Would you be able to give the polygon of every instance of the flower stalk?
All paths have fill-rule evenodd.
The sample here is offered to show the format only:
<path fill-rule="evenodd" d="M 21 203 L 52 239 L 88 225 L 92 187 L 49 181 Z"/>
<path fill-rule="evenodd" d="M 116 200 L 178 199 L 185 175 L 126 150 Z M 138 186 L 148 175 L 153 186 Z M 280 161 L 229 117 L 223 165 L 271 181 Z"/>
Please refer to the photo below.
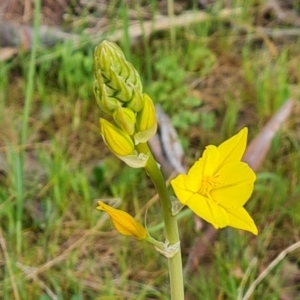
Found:
<path fill-rule="evenodd" d="M 100 132 L 104 141 L 114 155 L 133 168 L 144 168 L 154 185 L 159 196 L 160 200 L 166 238 L 166 242 L 160 242 L 151 237 L 145 227 L 139 223 L 127 213 L 113 208 L 100 201 L 97 209 L 108 213 L 117 231 L 124 235 L 133 237 L 139 240 L 144 240 L 152 244 L 158 252 L 165 256 L 168 260 L 171 300 L 184 300 L 183 272 L 179 234 L 176 215 L 182 207 L 187 206 L 196 214 L 211 224 L 217 229 L 228 226 L 248 231 L 256 235 L 258 230 L 253 220 L 243 206 L 251 196 L 256 176 L 251 168 L 241 160 L 246 148 L 248 128 L 243 128 L 240 132 L 217 147 L 212 145 L 207 146 L 202 156 L 191 168 L 187 174 L 180 174 L 170 182 L 179 202 L 170 197 L 163 175 L 146 142 L 156 133 L 157 123 L 154 104 L 151 98 L 144 93 L 139 74 L 131 64 L 127 61 L 121 49 L 114 43 L 104 41 L 96 48 L 94 57 L 95 73 L 94 91 L 98 105 L 108 117 L 100 118 Z"/>
<path fill-rule="evenodd" d="M 158 193 L 160 198 L 165 228 L 166 238 L 170 245 L 175 245 L 180 242 L 177 221 L 176 216 L 172 216 L 172 206 L 171 199 L 162 174 L 160 170 L 149 149 L 147 144 L 140 144 L 136 146 L 142 153 L 150 152 L 150 155 L 145 168 L 146 171 L 154 185 Z M 170 284 L 171 300 L 183 300 L 184 298 L 183 276 L 182 265 L 181 249 L 179 244 L 177 253 L 172 257 L 168 258 L 169 273 L 170 279 Z"/>
<path fill-rule="evenodd" d="M 114 43 L 104 41 L 95 49 L 94 60 L 95 72 L 94 91 L 97 102 L 100 108 L 109 118 L 100 118 L 100 132 L 104 141 L 111 151 L 115 155 L 131 167 L 136 168 L 143 167 L 152 181 L 160 197 L 166 237 L 166 243 L 159 242 L 145 234 L 146 230 L 129 215 L 125 212 L 111 208 L 100 201 L 97 209 L 107 212 L 110 216 L 115 227 L 121 234 L 131 236 L 141 240 L 145 240 L 154 245 L 155 249 L 167 258 L 169 267 L 171 296 L 172 300 L 184 300 L 182 264 L 178 229 L 176 217 L 172 215 L 172 205 L 169 193 L 162 174 L 147 145 L 147 141 L 156 133 L 157 123 L 154 104 L 151 98 L 144 93 L 139 75 L 133 66 L 127 61 L 121 49 Z M 114 122 L 110 123 L 112 118 Z"/>

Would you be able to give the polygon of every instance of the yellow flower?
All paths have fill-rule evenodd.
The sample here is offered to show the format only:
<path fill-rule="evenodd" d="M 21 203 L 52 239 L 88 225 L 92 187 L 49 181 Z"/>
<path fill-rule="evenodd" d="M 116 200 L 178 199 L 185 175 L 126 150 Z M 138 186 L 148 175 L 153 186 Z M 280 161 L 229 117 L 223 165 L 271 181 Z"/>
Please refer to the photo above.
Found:
<path fill-rule="evenodd" d="M 128 236 L 132 236 L 139 240 L 141 240 L 145 239 L 148 235 L 146 229 L 132 217 L 132 216 L 125 212 L 121 210 L 116 209 L 107 205 L 101 201 L 98 201 L 98 205 L 97 209 L 100 210 L 104 211 L 110 215 L 112 221 L 114 226 L 118 232 L 124 235 Z"/>
<path fill-rule="evenodd" d="M 249 231 L 256 235 L 258 231 L 254 221 L 243 207 L 252 194 L 254 183 L 256 176 L 252 169 L 245 163 L 241 161 L 243 155 L 246 147 L 248 130 L 244 127 L 240 132 L 217 147 L 210 144 L 204 152 L 202 157 L 192 166 L 187 175 L 181 174 L 170 182 L 179 200 L 183 205 L 187 205 L 194 213 L 213 225 L 217 229 L 229 226 Z"/>

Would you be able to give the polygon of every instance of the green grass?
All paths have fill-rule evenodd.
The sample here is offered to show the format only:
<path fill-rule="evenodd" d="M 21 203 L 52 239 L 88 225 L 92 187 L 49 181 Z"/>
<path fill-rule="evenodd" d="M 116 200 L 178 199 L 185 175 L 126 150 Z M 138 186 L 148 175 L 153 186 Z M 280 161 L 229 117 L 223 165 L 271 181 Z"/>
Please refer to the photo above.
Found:
<path fill-rule="evenodd" d="M 101 139 L 98 126 L 99 111 L 92 91 L 93 77 L 92 55 L 94 46 L 86 42 L 85 47 L 73 47 L 69 42 L 50 49 L 38 49 L 34 73 L 28 73 L 34 59 L 33 54 L 23 53 L 9 61 L 0 63 L 0 230 L 0 299 L 104 299 L 168 299 L 168 280 L 166 260 L 149 245 L 120 236 L 114 230 L 106 215 L 96 210 L 96 199 L 114 199 L 120 202 L 120 207 L 135 216 L 156 193 L 143 170 L 132 170 L 110 154 Z M 177 30 L 175 45 L 171 45 L 169 32 L 164 32 L 142 40 L 138 46 L 132 48 L 125 37 L 121 44 L 142 76 L 145 91 L 169 114 L 184 146 L 188 163 L 192 164 L 207 144 L 218 144 L 244 126 L 248 126 L 251 139 L 258 133 L 266 122 L 289 96 L 299 97 L 300 68 L 298 68 L 300 40 L 272 41 L 278 54 L 271 56 L 269 45 L 244 35 L 239 35 L 225 22 L 212 20 Z M 258 237 L 231 229 L 222 230 L 205 264 L 195 274 L 185 277 L 187 299 L 236 299 L 241 280 L 249 265 L 249 257 L 258 257 L 258 262 L 246 284 L 246 288 L 277 254 L 300 238 L 300 175 L 299 102 L 289 120 L 277 134 L 266 159 L 260 169 L 253 196 L 247 206 L 260 230 Z M 180 218 L 184 264 L 196 237 L 201 234 L 195 230 L 192 214 L 187 214 Z M 281 263 L 255 291 L 253 299 L 279 299 L 280 290 L 271 287 L 270 280 L 275 278 L 280 286 Z M 163 239 L 161 228 L 155 229 L 162 221 L 157 202 L 148 211 L 147 219 L 149 229 L 156 238 Z M 118 7 L 115 1 L 110 4 L 110 11 L 116 22 L 112 25 L 130 22 L 126 7 Z M 234 18 L 235 23 L 253 25 L 257 9 L 250 0 L 248 12 Z M 210 10 L 216 16 L 220 8 L 220 2 Z M 154 14 L 158 8 L 154 0 L 151 7 Z M 243 1 L 236 1 L 235 6 L 246 5 Z M 291 261 L 298 251 L 285 259 Z M 34 85 L 29 84 L 29 78 L 34 79 Z M 138 220 L 144 222 L 144 214 Z"/>

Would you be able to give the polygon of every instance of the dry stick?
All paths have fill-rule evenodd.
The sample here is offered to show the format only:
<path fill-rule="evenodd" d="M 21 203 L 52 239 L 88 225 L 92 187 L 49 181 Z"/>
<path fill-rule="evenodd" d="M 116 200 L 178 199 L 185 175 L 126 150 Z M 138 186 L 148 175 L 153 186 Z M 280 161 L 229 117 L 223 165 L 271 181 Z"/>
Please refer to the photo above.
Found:
<path fill-rule="evenodd" d="M 258 285 L 271 271 L 278 263 L 286 257 L 286 255 L 295 250 L 299 248 L 300 248 L 300 242 L 298 242 L 293 244 L 281 252 L 268 266 L 257 278 L 251 285 L 248 289 L 246 293 L 243 298 L 240 299 L 242 300 L 248 300 Z"/>
<path fill-rule="evenodd" d="M 259 34 L 261 33 L 267 36 L 272 37 L 272 39 L 279 38 L 294 37 L 292 36 L 297 37 L 300 35 L 300 28 L 287 28 L 273 29 L 265 27 L 257 27 L 256 30 L 258 33 Z M 251 37 L 253 35 L 251 34 L 247 35 Z M 256 33 L 252 34 L 255 35 L 255 34 Z"/>
<path fill-rule="evenodd" d="M 14 297 L 16 300 L 20 300 L 20 296 L 18 290 L 12 269 L 6 245 L 5 240 L 3 236 L 1 228 L 0 229 L 0 243 L 3 253 L 10 278 Z"/>
<path fill-rule="evenodd" d="M 186 168 L 182 164 L 184 156 L 184 151 L 179 140 L 177 133 L 172 125 L 171 121 L 167 114 L 165 114 L 160 105 L 156 105 L 156 109 L 157 117 L 159 125 L 160 139 L 160 144 L 162 148 L 162 153 L 164 153 L 168 162 L 172 167 L 172 174 L 174 168 L 177 173 L 186 173 Z M 172 175 L 171 173 L 167 175 Z M 175 176 L 177 174 L 174 174 L 174 178 Z"/>
<path fill-rule="evenodd" d="M 290 114 L 294 105 L 295 101 L 292 99 L 288 99 L 279 109 L 276 113 L 268 122 L 254 140 L 252 140 L 250 144 L 247 148 L 246 152 L 242 160 L 249 164 L 250 167 L 256 171 L 260 167 L 268 152 L 271 145 L 271 142 L 273 138 Z"/>
<path fill-rule="evenodd" d="M 217 16 L 212 16 L 204 12 L 187 12 L 173 18 L 171 25 L 169 17 L 164 16 L 160 16 L 153 20 L 144 22 L 142 27 L 138 24 L 130 25 L 128 31 L 131 38 L 131 42 L 136 42 L 138 38 L 143 36 L 148 37 L 155 32 L 167 30 L 171 28 L 171 26 L 178 27 L 185 27 L 194 23 L 207 21 L 213 18 L 226 18 L 231 17 L 234 15 L 239 15 L 242 11 L 241 7 L 234 9 L 225 9 L 221 10 Z M 121 40 L 123 34 L 123 30 L 118 30 L 111 36 L 109 36 L 109 40 L 117 42 Z"/>
<path fill-rule="evenodd" d="M 140 24 L 131 24 L 128 29 L 132 44 L 136 43 L 142 36 L 148 37 L 155 32 L 167 30 L 174 26 L 175 27 L 184 27 L 199 22 L 203 22 L 213 18 L 227 18 L 241 13 L 242 9 L 240 7 L 235 9 L 227 9 L 221 10 L 218 16 L 212 16 L 204 12 L 186 12 L 178 16 L 175 16 L 170 25 L 170 17 L 158 15 L 154 20 L 145 21 L 141 27 Z M 31 48 L 32 40 L 32 33 L 33 29 L 31 27 L 4 20 L 0 18 L 0 47 L 13 47 L 15 48 L 10 48 L 13 54 L 18 51 L 15 47 L 21 47 L 25 49 Z M 61 31 L 58 27 L 41 26 L 39 34 L 40 36 L 41 44 L 45 46 L 51 46 L 64 41 L 73 41 L 75 46 L 80 47 L 80 36 L 75 34 L 68 33 Z M 288 29 L 273 29 L 258 27 L 254 30 L 258 32 L 247 36 L 261 36 L 262 33 L 268 36 L 277 37 L 292 35 L 297 36 L 300 34 L 300 30 L 296 28 Z M 91 35 L 90 39 L 92 43 L 97 44 L 105 38 L 106 34 L 102 31 L 96 35 Z M 121 40 L 123 33 L 123 28 L 110 35 L 109 40 L 117 42 Z M 8 58 L 12 55 L 8 55 Z"/>
<path fill-rule="evenodd" d="M 233 27 L 238 30 L 242 30 L 247 32 L 246 34 L 247 40 L 250 36 L 253 39 L 262 39 L 263 41 L 266 45 L 270 52 L 272 56 L 277 57 L 278 55 L 278 51 L 274 43 L 270 37 L 265 31 L 263 27 L 257 27 L 239 22 L 235 22 L 234 24 L 233 22 Z M 272 34 L 271 37 L 273 37 Z M 272 28 L 271 31 L 272 33 Z"/>
<path fill-rule="evenodd" d="M 215 16 L 212 16 L 204 12 L 187 12 L 173 18 L 172 23 L 170 22 L 170 18 L 167 16 L 159 16 L 152 20 L 144 22 L 142 27 L 139 23 L 128 26 L 128 30 L 131 41 L 132 44 L 136 43 L 141 36 L 148 37 L 155 32 L 160 31 L 169 30 L 174 27 L 184 27 L 199 22 L 203 22 L 213 18 L 228 18 L 241 13 L 241 9 L 237 8 L 238 9 L 225 9 L 220 11 L 219 15 Z M 32 44 L 33 29 L 29 26 L 21 25 L 11 22 L 5 21 L 0 18 L 0 47 L 21 47 L 25 49 L 31 48 Z M 70 34 L 62 31 L 58 28 L 54 27 L 41 26 L 39 33 L 41 44 L 45 46 L 52 46 L 60 42 L 67 41 L 74 41 L 74 47 L 80 47 L 80 36 L 75 34 Z M 117 42 L 121 40 L 123 36 L 123 28 L 108 36 L 103 32 L 97 35 L 90 35 L 90 43 L 97 44 L 105 38 L 107 38 L 111 41 Z"/>

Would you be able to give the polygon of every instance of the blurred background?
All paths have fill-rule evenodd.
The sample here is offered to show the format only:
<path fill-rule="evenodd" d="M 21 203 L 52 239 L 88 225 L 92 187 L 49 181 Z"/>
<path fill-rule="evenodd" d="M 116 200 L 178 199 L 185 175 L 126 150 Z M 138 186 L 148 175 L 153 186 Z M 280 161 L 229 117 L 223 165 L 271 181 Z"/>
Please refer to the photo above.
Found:
<path fill-rule="evenodd" d="M 300 239 L 300 25 L 300 2 L 290 0 L 200 0 L 196 1 L 156 0 L 148 1 L 56 0 L 1 0 L 0 7 L 0 299 L 107 299 L 168 299 L 168 277 L 165 259 L 149 245 L 118 235 L 107 216 L 95 209 L 97 199 L 113 199 L 120 209 L 127 210 L 142 223 L 147 205 L 151 201 L 147 216 L 147 225 L 154 238 L 163 239 L 159 206 L 154 189 L 143 170 L 129 168 L 110 153 L 100 138 L 98 120 L 101 114 L 93 95 L 93 50 L 101 40 L 106 39 L 117 42 L 141 76 L 145 91 L 163 110 L 170 120 L 170 126 L 175 129 L 184 152 L 184 166 L 189 167 L 200 155 L 207 144 L 218 144 L 246 125 L 249 129 L 249 141 L 260 135 L 259 144 L 251 144 L 266 150 L 257 167 L 257 179 L 254 194 L 247 204 L 247 208 L 259 228 L 258 236 L 228 228 L 210 235 L 208 225 L 196 220 L 190 212 L 184 211 L 179 220 L 185 272 L 186 299 L 241 299 L 241 288 L 245 290 L 279 253 Z M 300 250 L 295 250 L 276 266 L 254 292 L 252 299 L 270 299 L 291 300 L 300 299 Z M 268 123 L 278 111 L 284 114 L 283 118 L 276 119 L 263 138 L 262 133 Z M 206 247 L 190 256 L 198 240 L 206 242 Z M 288 99 L 294 102 L 287 111 L 283 111 Z M 188 261 L 194 258 L 196 262 L 191 269 Z M 268 144 L 268 132 L 274 138 Z"/>

